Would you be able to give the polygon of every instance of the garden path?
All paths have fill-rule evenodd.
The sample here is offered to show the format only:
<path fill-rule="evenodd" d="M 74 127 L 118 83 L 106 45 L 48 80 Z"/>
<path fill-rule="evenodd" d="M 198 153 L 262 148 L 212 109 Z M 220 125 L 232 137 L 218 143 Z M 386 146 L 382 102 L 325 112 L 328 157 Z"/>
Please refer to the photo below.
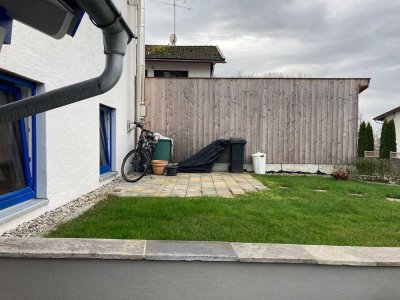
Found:
<path fill-rule="evenodd" d="M 130 183 L 124 182 L 118 185 L 111 194 L 124 197 L 139 197 L 143 196 L 150 197 L 195 197 L 208 196 L 231 197 L 261 190 L 267 189 L 267 187 L 247 173 L 240 174 L 220 172 L 214 172 L 212 173 L 180 173 L 175 176 L 156 176 L 154 175 L 148 176 L 135 183 Z"/>

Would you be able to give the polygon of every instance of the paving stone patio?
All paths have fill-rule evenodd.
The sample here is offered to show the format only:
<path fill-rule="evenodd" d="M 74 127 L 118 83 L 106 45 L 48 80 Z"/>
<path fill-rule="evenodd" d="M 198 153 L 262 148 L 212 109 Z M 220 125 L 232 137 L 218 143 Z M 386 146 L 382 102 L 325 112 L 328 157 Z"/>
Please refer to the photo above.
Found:
<path fill-rule="evenodd" d="M 124 197 L 140 197 L 144 196 L 153 197 L 195 197 L 208 196 L 231 197 L 248 193 L 267 189 L 267 187 L 247 173 L 239 174 L 221 172 L 205 173 L 182 173 L 175 176 L 147 176 L 138 182 L 134 183 L 122 183 L 117 186 L 111 194 Z"/>

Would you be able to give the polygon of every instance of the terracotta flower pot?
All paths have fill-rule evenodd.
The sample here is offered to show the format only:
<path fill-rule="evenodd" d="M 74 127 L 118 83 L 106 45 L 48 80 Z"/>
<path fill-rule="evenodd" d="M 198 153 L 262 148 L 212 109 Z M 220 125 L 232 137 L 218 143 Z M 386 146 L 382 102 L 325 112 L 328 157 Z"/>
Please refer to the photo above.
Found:
<path fill-rule="evenodd" d="M 168 166 L 168 161 L 158 160 L 153 160 L 151 164 L 152 164 L 152 168 L 154 176 L 155 175 L 163 175 L 165 171 L 167 164 Z"/>

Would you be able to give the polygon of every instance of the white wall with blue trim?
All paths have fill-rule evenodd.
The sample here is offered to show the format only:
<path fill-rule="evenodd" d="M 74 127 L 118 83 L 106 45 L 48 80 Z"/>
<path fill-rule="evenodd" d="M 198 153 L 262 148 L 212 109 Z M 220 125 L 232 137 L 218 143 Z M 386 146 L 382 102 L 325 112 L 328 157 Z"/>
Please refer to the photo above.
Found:
<path fill-rule="evenodd" d="M 37 116 L 37 183 L 38 197 L 46 197 L 49 201 L 48 205 L 24 215 L 4 224 L 0 224 L 0 234 L 47 211 L 65 204 L 99 187 L 106 182 L 100 182 L 99 157 L 99 110 L 101 104 L 113 109 L 114 140 L 111 163 L 112 170 L 118 171 L 124 156 L 134 145 L 134 135 L 126 133 L 127 120 L 134 120 L 135 79 L 136 65 L 136 44 L 134 39 L 129 46 L 126 54 L 123 75 L 117 85 L 109 92 L 103 95 L 44 113 Z M 11 45 L 3 45 L 0 56 L 0 72 L 9 72 L 37 83 L 38 91 L 50 90 L 98 76 L 103 70 L 105 62 L 101 31 L 92 25 L 89 19 L 85 16 L 74 38 L 68 36 L 60 40 L 55 40 L 18 22 L 14 22 Z M 136 7 L 128 5 L 126 0 L 114 0 L 130 27 L 135 30 L 136 18 Z"/>

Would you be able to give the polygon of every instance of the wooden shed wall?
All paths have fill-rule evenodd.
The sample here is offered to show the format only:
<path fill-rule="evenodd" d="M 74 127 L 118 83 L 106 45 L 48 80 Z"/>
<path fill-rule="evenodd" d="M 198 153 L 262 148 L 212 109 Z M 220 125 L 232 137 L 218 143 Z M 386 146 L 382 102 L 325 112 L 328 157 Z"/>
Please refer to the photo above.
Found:
<path fill-rule="evenodd" d="M 358 105 L 358 95 L 361 87 L 369 86 L 367 80 L 359 79 L 257 79 L 187 78 L 145 78 L 145 101 L 147 109 L 146 126 L 174 140 L 174 161 L 179 162 L 189 157 L 216 139 L 235 137 L 241 137 L 247 140 L 246 151 L 246 162 L 251 163 L 251 154 L 259 151 L 267 153 L 267 163 L 302 164 L 349 164 L 356 156 Z"/>

